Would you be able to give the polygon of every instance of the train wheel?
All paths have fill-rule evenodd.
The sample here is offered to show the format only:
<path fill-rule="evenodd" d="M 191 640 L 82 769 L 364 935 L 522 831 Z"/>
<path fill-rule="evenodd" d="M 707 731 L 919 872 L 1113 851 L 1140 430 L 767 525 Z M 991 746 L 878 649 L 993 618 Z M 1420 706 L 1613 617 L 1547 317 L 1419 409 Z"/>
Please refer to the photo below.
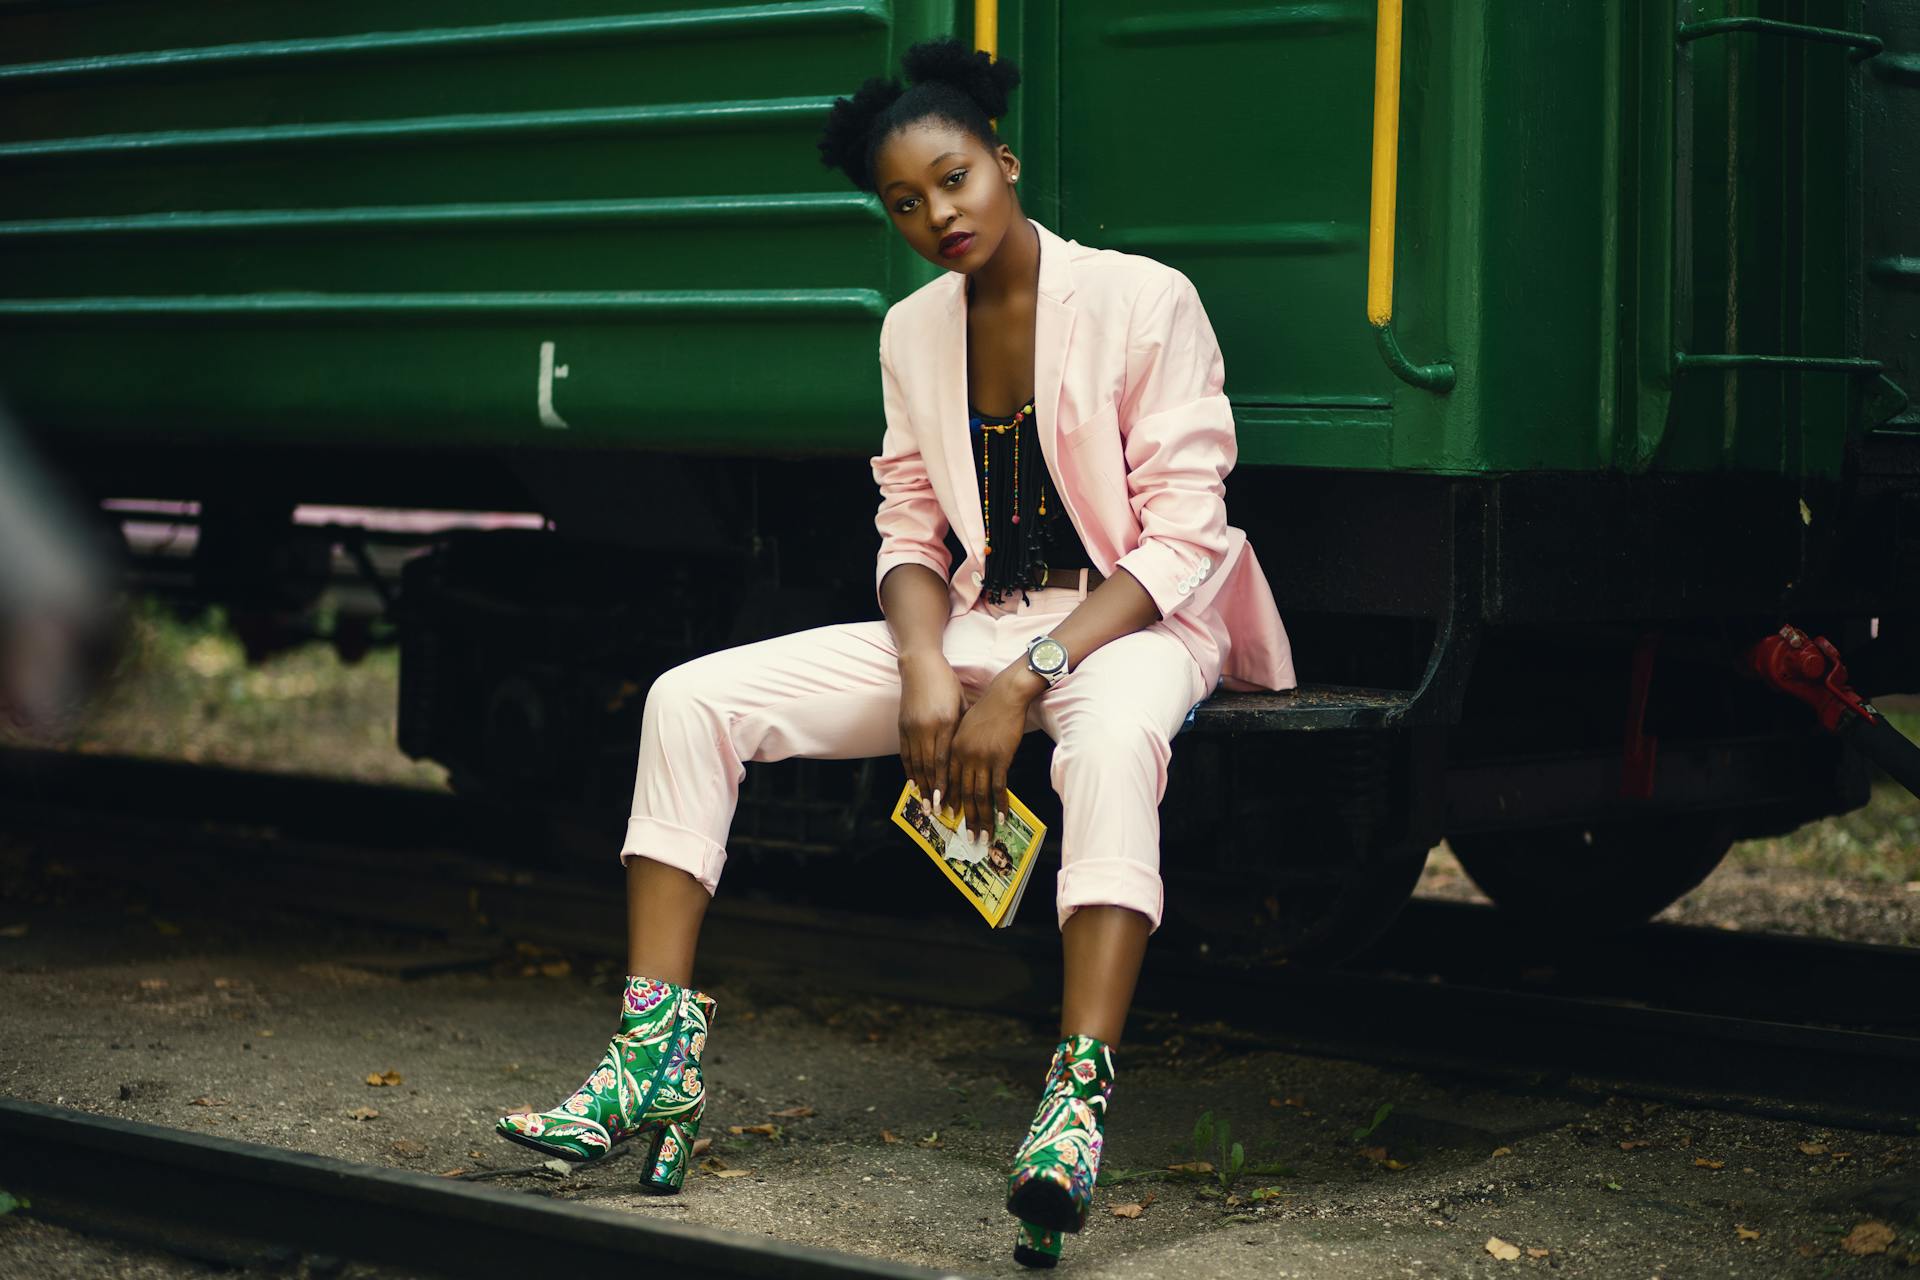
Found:
<path fill-rule="evenodd" d="M 1643 924 L 1700 884 L 1724 858 L 1735 836 L 1730 818 L 1717 814 L 1681 814 L 1650 820 L 1567 824 L 1528 830 L 1469 833 L 1448 838 L 1454 852 L 1474 883 L 1523 930 L 1565 938 L 1591 938 L 1622 932 Z"/>
<path fill-rule="evenodd" d="M 1172 872 L 1166 888 L 1167 939 L 1176 945 L 1200 946 L 1218 958 L 1319 968 L 1334 967 L 1362 950 L 1390 927 L 1411 898 L 1429 852 L 1423 842 L 1401 840 L 1374 845 L 1357 853 L 1343 846 L 1340 857 L 1308 865 L 1245 871 L 1234 875 Z"/>

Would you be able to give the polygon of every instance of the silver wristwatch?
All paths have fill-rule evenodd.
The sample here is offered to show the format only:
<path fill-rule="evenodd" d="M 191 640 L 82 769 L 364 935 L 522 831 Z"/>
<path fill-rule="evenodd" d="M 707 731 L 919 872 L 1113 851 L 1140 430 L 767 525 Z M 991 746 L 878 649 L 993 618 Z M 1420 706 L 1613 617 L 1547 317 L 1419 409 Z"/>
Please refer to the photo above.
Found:
<path fill-rule="evenodd" d="M 1030 640 L 1027 647 L 1027 667 L 1051 687 L 1069 672 L 1069 656 L 1067 650 L 1058 640 L 1049 635 L 1040 635 Z"/>

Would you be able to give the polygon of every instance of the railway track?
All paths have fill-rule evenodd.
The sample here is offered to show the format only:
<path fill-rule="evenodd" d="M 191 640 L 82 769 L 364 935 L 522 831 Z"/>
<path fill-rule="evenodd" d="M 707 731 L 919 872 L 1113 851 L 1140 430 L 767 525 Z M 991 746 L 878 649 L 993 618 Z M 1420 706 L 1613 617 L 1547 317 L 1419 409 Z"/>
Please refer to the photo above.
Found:
<path fill-rule="evenodd" d="M 345 1260 L 399 1266 L 412 1274 L 515 1278 L 549 1274 L 561 1258 L 567 1270 L 607 1275 L 638 1267 L 703 1280 L 930 1280 L 950 1273 L 781 1242 L 765 1236 L 703 1228 L 538 1196 L 19 1101 L 0 1099 L 0 1184 L 29 1198 L 35 1217 L 222 1265 L 308 1264 L 308 1274 L 331 1274 Z"/>
<path fill-rule="evenodd" d="M 1507 933 L 1489 908 L 1416 900 L 1386 939 L 1341 971 L 1319 972 L 1223 963 L 1201 955 L 1151 949 L 1137 995 L 1138 1027 L 1198 1028 L 1221 1040 L 1498 1080 L 1514 1087 L 1641 1095 L 1834 1125 L 1908 1132 L 1920 1121 L 1920 1010 L 1898 994 L 1920 987 L 1920 950 L 1654 925 L 1611 943 L 1547 956 Z M 424 931 L 470 943 L 521 940 L 584 953 L 624 954 L 624 910 L 608 867 L 540 868 L 447 849 L 450 843 L 498 841 L 499 829 L 453 796 L 97 757 L 0 753 L 0 798 L 16 833 L 32 826 L 69 862 L 140 885 L 157 900 L 215 881 L 261 905 Z M 1059 993 L 1058 942 L 1050 913 L 1032 911 L 1013 929 L 989 932 L 970 922 L 831 910 L 751 898 L 753 875 L 714 903 L 703 938 L 703 968 L 722 978 L 818 967 L 871 994 L 1028 1013 L 1049 1008 Z M 925 869 L 901 858 L 907 900 L 944 905 L 937 895 L 911 892 Z M 358 886 L 398 878 L 407 892 L 366 894 Z M 884 969 L 869 963 L 876 946 L 893 958 Z M 957 963 L 970 974 L 966 985 L 950 982 Z"/>

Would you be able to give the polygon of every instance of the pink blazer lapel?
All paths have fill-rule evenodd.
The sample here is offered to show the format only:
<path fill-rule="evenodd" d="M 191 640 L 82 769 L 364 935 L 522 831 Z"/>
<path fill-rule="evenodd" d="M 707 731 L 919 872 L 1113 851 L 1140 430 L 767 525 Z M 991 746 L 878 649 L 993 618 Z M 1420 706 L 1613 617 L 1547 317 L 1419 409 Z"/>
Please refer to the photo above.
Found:
<path fill-rule="evenodd" d="M 966 276 L 954 271 L 945 280 L 947 298 L 935 342 L 938 348 L 932 397 L 935 441 L 921 440 L 922 454 L 946 473 L 948 493 L 953 494 L 961 515 L 957 532 L 971 560 L 980 561 L 986 537 L 978 501 L 979 483 L 978 463 L 970 442 L 967 380 Z M 1035 387 L 1037 425 L 1042 452 L 1052 474 L 1059 475 L 1055 450 L 1061 427 L 1058 416 L 1068 348 L 1077 310 L 1066 301 L 1073 295 L 1074 283 L 1065 240 L 1029 218 L 1040 238 L 1040 258 L 1035 339 Z M 1061 495 L 1075 524 L 1084 527 L 1071 495 Z"/>

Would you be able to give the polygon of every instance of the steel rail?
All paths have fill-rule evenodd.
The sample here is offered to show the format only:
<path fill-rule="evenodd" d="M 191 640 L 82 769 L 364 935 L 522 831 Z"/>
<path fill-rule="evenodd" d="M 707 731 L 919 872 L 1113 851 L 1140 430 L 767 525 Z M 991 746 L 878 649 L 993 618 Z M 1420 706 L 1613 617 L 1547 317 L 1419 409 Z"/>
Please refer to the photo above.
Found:
<path fill-rule="evenodd" d="M 621 1274 L 616 1268 L 642 1267 L 688 1280 L 927 1280 L 951 1273 L 773 1240 L 761 1235 L 694 1226 L 591 1206 L 17 1100 L 0 1099 L 0 1183 L 29 1199 L 33 1216 L 205 1257 L 209 1235 L 229 1253 L 293 1248 L 317 1255 L 398 1265 L 450 1276 L 519 1278 L 548 1274 L 558 1265 L 586 1274 Z"/>

